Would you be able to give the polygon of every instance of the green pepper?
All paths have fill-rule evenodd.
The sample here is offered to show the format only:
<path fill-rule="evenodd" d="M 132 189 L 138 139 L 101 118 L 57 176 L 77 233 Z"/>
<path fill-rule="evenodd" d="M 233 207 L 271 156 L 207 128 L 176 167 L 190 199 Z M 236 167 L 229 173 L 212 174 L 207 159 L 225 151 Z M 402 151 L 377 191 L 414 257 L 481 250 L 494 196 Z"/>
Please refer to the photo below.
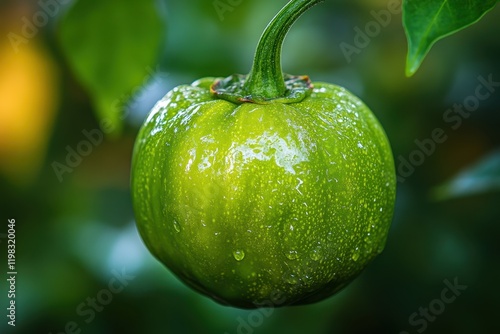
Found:
<path fill-rule="evenodd" d="M 249 76 L 235 75 L 225 78 L 205 78 L 188 85 L 176 87 L 157 103 L 142 126 L 135 145 L 132 166 L 131 191 L 138 229 L 150 252 L 189 286 L 223 304 L 252 309 L 264 304 L 278 306 L 313 303 L 334 294 L 353 280 L 384 247 L 392 218 L 395 198 L 395 175 L 393 158 L 384 130 L 365 104 L 346 89 L 329 83 L 311 82 L 307 76 L 283 75 L 281 68 L 281 46 L 290 27 L 301 14 L 322 0 L 291 0 L 267 26 L 259 42 Z"/>

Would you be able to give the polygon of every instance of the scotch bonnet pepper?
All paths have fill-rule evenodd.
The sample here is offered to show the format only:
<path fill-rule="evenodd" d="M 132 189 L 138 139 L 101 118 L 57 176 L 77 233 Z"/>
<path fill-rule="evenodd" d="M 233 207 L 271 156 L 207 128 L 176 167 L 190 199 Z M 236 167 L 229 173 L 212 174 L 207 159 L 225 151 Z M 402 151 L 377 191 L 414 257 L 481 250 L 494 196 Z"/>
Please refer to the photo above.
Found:
<path fill-rule="evenodd" d="M 374 257 L 383 250 L 392 218 L 395 198 L 395 171 L 390 146 L 381 125 L 363 102 L 344 88 L 326 83 L 312 83 L 307 76 L 282 75 L 281 66 L 281 45 L 290 27 L 301 14 L 321 0 L 292 0 L 284 7 L 267 27 L 259 42 L 251 72 L 248 76 L 234 75 L 228 78 L 205 78 L 173 89 L 154 107 L 141 129 L 134 148 L 131 188 L 138 229 L 149 251 L 189 286 L 223 304 L 244 308 L 252 308 L 274 300 L 274 296 L 281 295 L 279 306 L 313 303 L 334 294 L 356 277 Z"/>

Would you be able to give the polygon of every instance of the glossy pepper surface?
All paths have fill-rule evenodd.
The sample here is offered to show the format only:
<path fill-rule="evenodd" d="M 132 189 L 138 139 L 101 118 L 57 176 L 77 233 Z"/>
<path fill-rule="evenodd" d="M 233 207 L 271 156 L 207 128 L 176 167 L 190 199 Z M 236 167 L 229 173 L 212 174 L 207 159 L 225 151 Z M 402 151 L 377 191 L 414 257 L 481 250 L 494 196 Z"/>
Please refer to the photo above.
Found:
<path fill-rule="evenodd" d="M 252 70 L 249 76 L 234 75 L 228 78 L 205 78 L 173 89 L 154 107 L 141 129 L 134 150 L 132 170 L 132 196 L 139 231 L 149 250 L 179 278 L 193 288 L 221 303 L 244 308 L 306 304 L 321 300 L 335 293 L 356 277 L 373 258 L 383 250 L 392 218 L 395 195 L 395 171 L 390 147 L 382 127 L 364 103 L 344 88 L 326 83 L 311 83 L 306 76 L 282 75 L 279 56 L 282 42 L 291 24 L 307 9 L 319 1 L 290 1 L 269 25 L 261 38 Z"/>

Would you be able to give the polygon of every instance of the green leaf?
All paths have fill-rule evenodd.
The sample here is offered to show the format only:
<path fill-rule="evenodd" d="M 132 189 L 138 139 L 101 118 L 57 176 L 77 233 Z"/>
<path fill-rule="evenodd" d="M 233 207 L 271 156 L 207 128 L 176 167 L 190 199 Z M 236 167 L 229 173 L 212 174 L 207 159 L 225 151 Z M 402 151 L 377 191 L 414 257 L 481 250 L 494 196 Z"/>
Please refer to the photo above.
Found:
<path fill-rule="evenodd" d="M 403 23 L 408 42 L 408 51 L 406 69 L 406 75 L 411 76 L 416 72 L 428 52 L 435 42 L 473 24 L 494 7 L 499 0 L 404 0 L 403 5 Z"/>
<path fill-rule="evenodd" d="M 59 28 L 59 41 L 64 54 L 77 77 L 88 91 L 104 132 L 115 135 L 120 133 L 123 126 L 124 113 L 122 104 L 128 100 L 132 92 L 137 90 L 151 74 L 152 69 L 156 63 L 165 31 L 165 27 L 154 0 L 78 0 L 68 11 L 61 20 Z"/>
<path fill-rule="evenodd" d="M 468 168 L 446 183 L 433 189 L 432 195 L 435 200 L 445 200 L 454 198 L 486 193 L 494 191 L 500 191 L 500 151 L 497 151 L 486 157 L 474 165 Z"/>

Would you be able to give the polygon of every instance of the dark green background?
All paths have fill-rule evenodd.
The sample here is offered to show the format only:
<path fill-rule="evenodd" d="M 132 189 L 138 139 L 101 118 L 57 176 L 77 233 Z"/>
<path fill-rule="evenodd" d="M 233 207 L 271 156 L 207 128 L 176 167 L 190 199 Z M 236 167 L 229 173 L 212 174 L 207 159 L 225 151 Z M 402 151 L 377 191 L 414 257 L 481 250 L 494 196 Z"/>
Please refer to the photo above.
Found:
<path fill-rule="evenodd" d="M 67 145 L 74 148 L 83 139 L 82 130 L 100 129 L 88 95 L 71 70 L 56 40 L 56 25 L 48 25 L 40 36 L 56 59 L 62 79 L 62 100 L 45 162 L 36 181 L 20 188 L 0 174 L 1 233 L 5 233 L 8 217 L 17 220 L 18 309 L 16 329 L 6 325 L 6 280 L 1 278 L 0 288 L 0 333 L 60 333 L 71 320 L 85 333 L 239 333 L 320 333 L 417 333 L 422 326 L 409 323 L 410 315 L 440 298 L 447 279 L 468 287 L 427 326 L 425 333 L 491 333 L 498 329 L 500 262 L 500 195 L 498 191 L 435 202 L 431 196 L 432 189 L 500 146 L 500 88 L 454 131 L 442 118 L 445 111 L 474 93 L 480 75 L 500 82 L 500 40 L 497 35 L 500 7 L 492 11 L 478 24 L 438 43 L 415 76 L 408 79 L 403 75 L 407 48 L 400 15 L 391 16 L 391 23 L 370 41 L 369 45 L 347 62 L 339 46 L 343 42 L 353 44 L 356 26 L 361 28 L 374 19 L 369 11 L 386 9 L 386 0 L 328 1 L 306 13 L 293 28 L 284 45 L 283 65 L 286 73 L 309 74 L 313 80 L 341 84 L 361 97 L 381 121 L 391 142 L 397 167 L 401 157 L 407 159 L 417 147 L 414 141 L 428 139 L 435 128 L 442 128 L 448 137 L 398 188 L 395 216 L 385 251 L 349 287 L 328 300 L 314 305 L 261 311 L 247 311 L 221 306 L 187 288 L 148 253 L 137 234 L 129 195 L 129 174 L 132 146 L 140 124 L 155 101 L 173 87 L 206 76 L 223 76 L 248 72 L 257 41 L 267 22 L 287 1 L 243 1 L 221 21 L 211 1 L 164 0 L 161 7 L 168 28 L 162 52 L 158 57 L 159 76 L 151 79 L 131 103 L 123 134 L 96 147 L 72 173 L 59 182 L 51 166 L 53 161 L 64 162 Z M 77 311 L 78 306 L 105 289 L 113 276 L 113 270 L 124 271 L 135 277 L 122 292 L 113 295 L 113 300 L 88 323 Z M 6 253 L 5 239 L 1 239 L 2 264 Z M 255 326 L 240 329 L 241 321 Z"/>

